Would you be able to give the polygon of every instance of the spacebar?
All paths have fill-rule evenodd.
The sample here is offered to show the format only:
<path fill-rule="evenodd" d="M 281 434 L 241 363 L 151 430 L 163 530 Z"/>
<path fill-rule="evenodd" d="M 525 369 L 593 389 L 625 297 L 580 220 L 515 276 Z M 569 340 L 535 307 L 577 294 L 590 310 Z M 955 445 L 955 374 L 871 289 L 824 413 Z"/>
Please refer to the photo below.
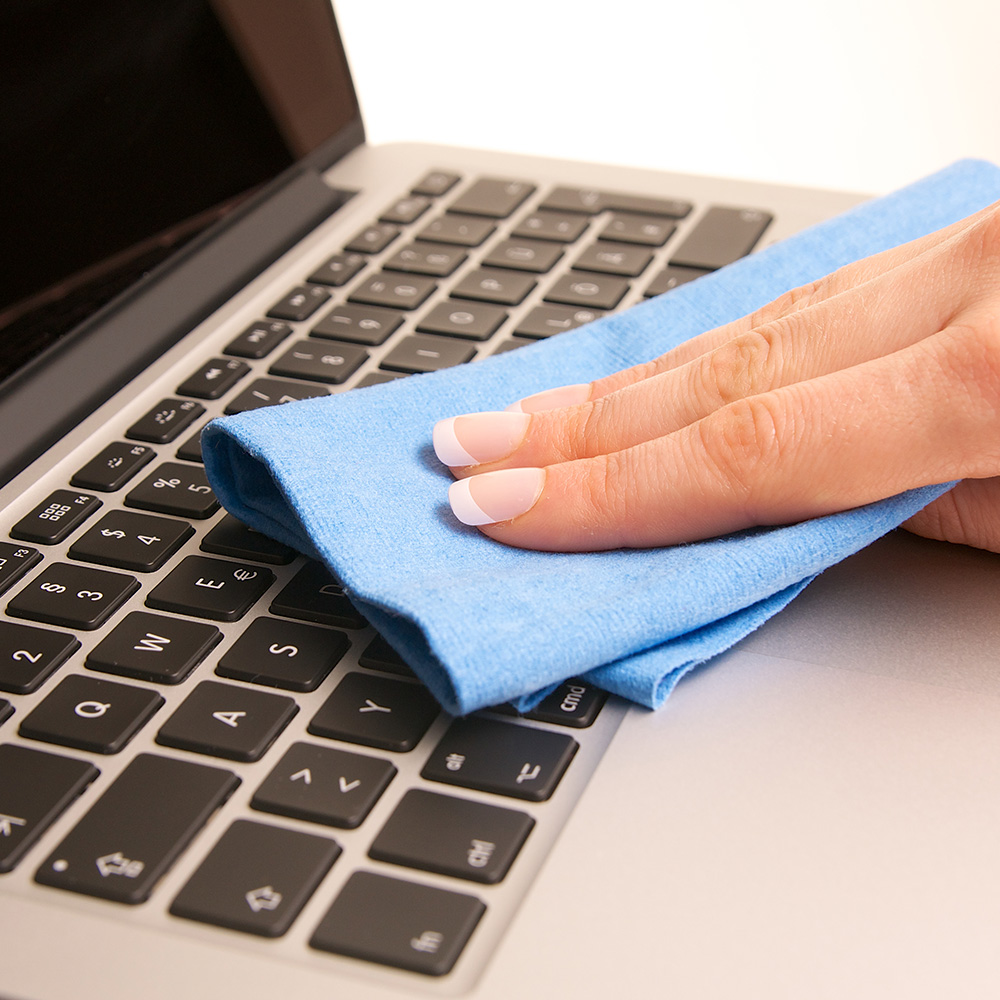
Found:
<path fill-rule="evenodd" d="M 210 817 L 241 782 L 228 770 L 143 753 L 133 760 L 40 868 L 35 879 L 43 884 L 129 904 L 138 904 L 148 898 L 154 886 Z"/>

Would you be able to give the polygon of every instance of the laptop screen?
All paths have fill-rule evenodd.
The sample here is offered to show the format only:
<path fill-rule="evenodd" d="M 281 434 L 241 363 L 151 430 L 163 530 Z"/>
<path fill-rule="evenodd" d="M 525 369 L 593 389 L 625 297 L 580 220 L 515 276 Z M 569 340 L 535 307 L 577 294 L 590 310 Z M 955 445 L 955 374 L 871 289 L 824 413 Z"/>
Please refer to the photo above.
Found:
<path fill-rule="evenodd" d="M 6 84 L 0 88 L 4 190 L 0 206 L 0 225 L 8 250 L 0 277 L 0 383 L 169 254 L 290 165 L 359 120 L 359 111 L 329 0 L 299 0 L 289 5 L 263 0 L 86 0 L 12 0 L 0 9 L 0 37 L 4 38 Z"/>

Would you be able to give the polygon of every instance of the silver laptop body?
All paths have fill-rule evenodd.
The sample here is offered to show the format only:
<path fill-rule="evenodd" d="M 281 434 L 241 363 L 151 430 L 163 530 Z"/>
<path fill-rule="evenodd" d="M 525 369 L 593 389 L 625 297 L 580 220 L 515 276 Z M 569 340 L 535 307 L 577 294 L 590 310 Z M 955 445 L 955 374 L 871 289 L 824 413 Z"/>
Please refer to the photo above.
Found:
<path fill-rule="evenodd" d="M 0 995 L 9 1000 L 211 997 L 268 998 L 537 997 L 979 997 L 992 995 L 997 976 L 1000 707 L 996 644 L 996 556 L 896 533 L 828 572 L 759 632 L 685 681 L 658 714 L 609 699 L 586 725 L 576 726 L 577 690 L 561 692 L 570 720 L 482 713 L 488 723 L 542 732 L 574 745 L 572 760 L 544 799 L 443 783 L 427 771 L 452 722 L 436 714 L 403 750 L 316 732 L 316 721 L 348 675 L 413 691 L 418 685 L 375 656 L 370 626 L 333 624 L 321 600 L 298 613 L 278 600 L 303 570 L 303 558 L 268 562 L 206 542 L 225 516 L 151 508 L 145 498 L 198 471 L 190 437 L 249 391 L 271 404 L 296 385 L 317 394 L 405 374 L 405 342 L 432 353 L 460 343 L 479 358 L 576 324 L 588 306 L 547 297 L 587 250 L 649 253 L 638 275 L 586 270 L 597 285 L 621 277 L 627 288 L 610 309 L 637 303 L 661 279 L 712 205 L 771 215 L 758 247 L 856 203 L 857 196 L 424 145 L 368 147 L 354 105 L 338 136 L 108 305 L 82 332 L 68 334 L 0 387 L 7 481 L 0 491 L 0 555 L 31 562 L 0 595 L 0 621 L 18 641 L 0 654 L 0 767 L 67 759 L 78 767 L 58 798 L 0 771 L 0 792 L 48 804 L 48 814 L 22 815 L 0 797 L 0 847 L 10 861 L 0 879 Z M 376 843 L 401 831 L 402 801 L 413 792 L 520 821 L 530 828 L 493 882 L 479 880 L 496 845 L 484 834 L 449 869 L 430 846 L 391 861 Z M 387 764 L 392 776 L 355 826 L 300 815 L 265 800 L 265 785 L 299 744 L 342 753 L 332 800 L 368 782 L 361 760 Z M 258 618 L 345 636 L 345 650 L 308 691 L 219 669 Z M 131 827 L 178 790 L 151 786 L 113 810 L 131 768 L 150 757 L 211 770 L 221 789 L 154 863 L 127 850 Z M 241 761 L 225 748 L 175 739 L 180 718 L 204 684 L 294 701 L 294 712 Z M 190 557 L 271 577 L 267 588 L 234 621 L 149 601 Z M 71 629 L 29 593 L 53 566 L 132 577 L 137 584 L 97 623 Z M 120 511 L 194 530 L 152 569 L 98 561 L 82 540 Z M 277 832 L 290 853 L 327 850 L 295 891 L 249 867 L 245 886 L 219 858 L 234 828 Z M 556 246 L 563 252 L 547 272 L 500 268 L 536 282 L 518 302 L 496 303 L 452 294 L 496 253 Z M 165 649 L 152 622 L 196 622 L 219 635 L 178 678 L 138 676 L 133 661 Z M 358 873 L 421 893 L 415 915 L 337 908 Z M 117 443 L 152 452 L 125 483 L 105 489 L 73 484 L 98 456 Z M 25 541 L 25 523 L 75 493 L 98 502 L 65 535 Z M 440 304 L 482 317 L 484 304 L 506 314 L 495 331 L 477 340 L 425 326 Z M 219 4 L 213 17 L 255 54 L 268 47 L 267 11 Z M 85 740 L 123 688 L 146 704 L 123 734 L 94 750 Z M 455 212 L 466 196 L 493 196 L 497 179 L 531 189 L 505 216 Z M 420 311 L 375 299 L 429 275 L 404 268 L 408 249 L 438 273 Z M 76 635 L 77 644 L 41 679 L 29 677 L 36 632 Z M 293 367 L 313 347 L 359 362 L 342 381 L 319 381 Z M 118 668 L 102 666 L 100 653 L 130 614 L 152 615 Z M 198 414 L 163 443 L 137 436 L 166 404 Z M 325 8 L 301 5 L 311 42 L 343 59 Z M 71 887 L 83 830 L 113 814 L 119 819 Z M 240 377 L 216 399 L 177 391 L 188 386 L 232 362 Z M 523 234 L 533 218 L 555 227 L 558 215 L 584 223 L 577 243 Z M 436 924 L 419 908 L 431 897 L 464 906 L 465 930 Z M 106 388 L 64 408 L 53 395 L 71 371 Z M 267 354 L 247 353 L 248 332 L 282 324 L 289 328 Z M 489 235 L 476 244 L 456 242 L 461 220 L 488 220 Z M 289 318 L 302 288 L 326 297 L 302 319 Z M 428 204 L 413 221 L 384 221 L 417 196 Z M 128 378 L 109 377 L 123 337 L 153 346 L 121 349 Z M 639 219 L 672 233 L 635 243 Z M 61 709 L 56 693 L 69 679 L 84 686 Z M 413 195 L 443 177 L 455 178 L 440 194 Z M 671 202 L 691 205 L 684 214 L 649 216 Z M 377 344 L 383 313 L 402 322 Z M 314 772 L 300 767 L 283 778 L 303 786 Z M 355 925 L 373 942 L 346 944 Z M 9 846 L 30 827 L 31 838 L 17 854 Z M 597 192 L 588 210 L 565 205 Z"/>

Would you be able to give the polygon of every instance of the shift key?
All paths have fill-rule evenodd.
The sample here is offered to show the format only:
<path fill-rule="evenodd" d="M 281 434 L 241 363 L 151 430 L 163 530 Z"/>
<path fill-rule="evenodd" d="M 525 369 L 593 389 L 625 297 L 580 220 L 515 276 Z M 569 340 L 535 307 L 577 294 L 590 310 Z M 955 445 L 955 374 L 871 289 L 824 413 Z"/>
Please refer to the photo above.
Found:
<path fill-rule="evenodd" d="M 239 779 L 228 770 L 144 753 L 135 758 L 43 864 L 36 875 L 36 882 L 127 904 L 139 904 L 148 898 L 154 887 L 201 828 L 239 784 Z"/>

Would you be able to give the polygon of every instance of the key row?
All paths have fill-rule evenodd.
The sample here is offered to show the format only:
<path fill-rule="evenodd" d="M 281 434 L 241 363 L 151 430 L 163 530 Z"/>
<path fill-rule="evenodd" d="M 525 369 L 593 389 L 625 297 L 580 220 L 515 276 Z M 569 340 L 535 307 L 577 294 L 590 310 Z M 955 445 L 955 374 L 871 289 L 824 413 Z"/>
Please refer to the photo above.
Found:
<path fill-rule="evenodd" d="M 143 902 L 210 817 L 240 785 L 234 773 L 213 767 L 143 753 L 132 761 L 39 868 L 35 878 L 42 884 L 132 905 Z M 328 837 L 242 819 L 231 824 L 174 899 L 169 909 L 173 915 L 266 937 L 284 935 L 341 854 L 340 844 Z M 352 873 L 310 939 L 312 947 L 434 975 L 450 970 L 486 908 L 475 896 L 362 870 Z M 483 883 L 502 881 L 531 831 L 534 820 L 518 811 L 415 789 L 402 798 L 370 849 L 372 859 Z M 11 871 L 39 836 L 99 773 L 90 763 L 10 745 L 0 746 L 0 802 L 7 825 L 0 855 L 0 871 Z M 324 749 L 297 743 L 254 796 L 255 808 L 287 800 L 284 783 L 315 792 L 313 801 L 357 798 L 359 786 L 385 786 L 393 775 L 367 770 L 358 755 L 322 756 Z"/>

